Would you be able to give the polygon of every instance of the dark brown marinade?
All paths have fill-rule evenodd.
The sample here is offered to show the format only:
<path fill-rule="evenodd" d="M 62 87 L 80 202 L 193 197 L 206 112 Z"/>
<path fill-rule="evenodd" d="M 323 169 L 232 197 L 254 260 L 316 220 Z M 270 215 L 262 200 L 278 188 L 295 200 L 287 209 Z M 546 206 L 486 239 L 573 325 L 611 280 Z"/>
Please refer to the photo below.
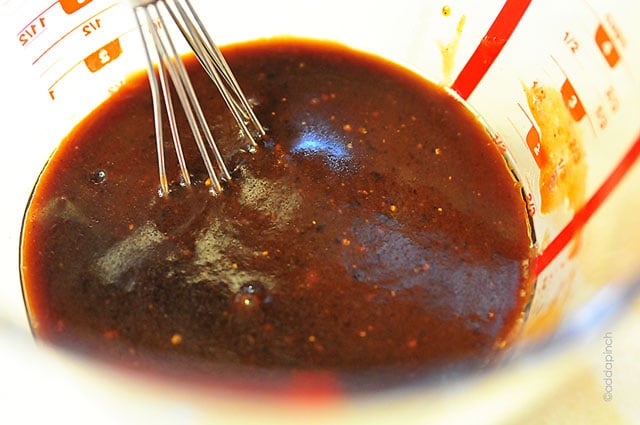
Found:
<path fill-rule="evenodd" d="M 186 128 L 181 134 L 195 186 L 180 188 L 177 168 L 171 155 L 172 193 L 159 198 L 151 100 L 146 75 L 138 75 L 84 121 L 62 142 L 39 179 L 26 215 L 22 251 L 23 287 L 34 333 L 43 340 L 135 368 L 215 375 L 222 370 L 306 370 L 356 376 L 379 370 L 414 373 L 469 359 L 483 365 L 497 355 L 522 316 L 532 288 L 527 272 L 532 253 L 530 231 L 519 186 L 483 126 L 457 99 L 438 87 L 395 65 L 330 43 L 277 38 L 230 46 L 223 52 L 269 133 L 254 155 L 241 152 L 244 143 L 216 90 L 192 58 L 187 63 L 214 135 L 233 170 L 233 180 L 218 197 L 209 194 L 204 168 Z"/>

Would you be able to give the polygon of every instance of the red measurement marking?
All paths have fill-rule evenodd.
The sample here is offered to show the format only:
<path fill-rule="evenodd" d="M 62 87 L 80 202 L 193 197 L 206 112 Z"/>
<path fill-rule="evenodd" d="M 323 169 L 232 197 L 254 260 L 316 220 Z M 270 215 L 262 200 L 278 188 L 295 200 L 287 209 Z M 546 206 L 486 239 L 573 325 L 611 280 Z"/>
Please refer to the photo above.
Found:
<path fill-rule="evenodd" d="M 531 126 L 524 138 L 530 151 L 534 158 L 539 167 L 540 165 L 540 160 L 539 156 L 542 149 L 541 141 L 541 137 L 537 129 L 533 120 L 522 104 L 518 103 L 518 106 L 531 125 Z"/>
<path fill-rule="evenodd" d="M 596 31 L 595 36 L 595 41 L 599 49 L 610 67 L 613 68 L 620 61 L 620 56 L 611 39 L 609 35 L 602 25 L 599 25 Z"/>
<path fill-rule="evenodd" d="M 65 13 L 70 14 L 75 12 L 85 6 L 93 0 L 59 0 L 60 4 Z"/>
<path fill-rule="evenodd" d="M 101 19 L 97 18 L 93 20 L 92 20 L 82 27 L 82 30 L 85 37 L 87 37 L 99 30 L 101 27 Z"/>
<path fill-rule="evenodd" d="M 102 47 L 85 58 L 84 62 L 88 69 L 93 73 L 95 73 L 106 65 L 114 60 L 122 54 L 122 50 L 119 39 L 115 39 Z"/>
<path fill-rule="evenodd" d="M 626 48 L 627 46 L 627 40 L 624 36 L 619 27 L 617 23 L 612 16 L 608 13 L 605 18 L 607 24 L 610 30 L 609 34 L 616 38 L 619 43 L 620 43 L 621 47 Z"/>
<path fill-rule="evenodd" d="M 541 145 L 541 141 L 540 136 L 536 128 L 533 125 L 529 130 L 526 135 L 526 141 L 530 151 L 539 165 L 539 156 L 542 148 Z"/>
<path fill-rule="evenodd" d="M 48 11 L 54 6 L 58 3 L 54 2 L 44 10 L 37 15 L 34 19 L 25 25 L 22 29 L 17 32 L 17 36 L 19 37 L 24 31 L 31 27 L 31 25 L 35 23 L 37 21 Z"/>
<path fill-rule="evenodd" d="M 577 53 L 579 49 L 580 45 L 579 41 L 577 39 L 574 34 L 566 30 L 563 40 L 566 46 L 570 49 L 572 53 Z"/>
<path fill-rule="evenodd" d="M 494 142 L 501 153 L 505 154 L 508 150 L 506 142 L 504 140 L 501 135 L 497 134 L 495 134 L 493 138 Z"/>
<path fill-rule="evenodd" d="M 64 73 L 60 74 L 56 80 L 49 86 L 48 91 L 49 89 L 49 94 L 52 100 L 56 99 L 54 91 L 54 87 L 62 80 L 67 77 L 68 74 L 78 66 L 84 63 L 86 67 L 86 62 L 85 62 L 86 58 L 68 67 Z M 132 28 L 127 31 L 121 34 L 120 35 L 117 40 L 119 46 L 119 40 L 126 35 L 132 32 L 137 31 L 137 28 Z M 108 45 L 115 42 L 115 40 L 107 44 Z M 120 53 L 123 51 L 120 49 Z"/>
<path fill-rule="evenodd" d="M 538 257 L 535 266 L 537 275 L 543 272 L 546 268 L 572 240 L 575 234 L 581 230 L 592 216 L 602 205 L 609 196 L 640 157 L 640 134 L 630 149 L 612 172 L 580 210 L 576 212 L 573 218 L 551 242 Z"/>
<path fill-rule="evenodd" d="M 513 33 L 532 0 L 507 0 L 500 12 L 474 52 L 458 76 L 452 87 L 465 101 L 470 96 L 493 63 Z"/>
<path fill-rule="evenodd" d="M 68 36 L 79 28 L 85 25 L 89 22 L 93 20 L 98 16 L 102 14 L 108 10 L 116 6 L 119 3 L 115 3 L 98 12 L 69 31 L 52 44 L 35 59 L 31 64 L 34 65 L 53 48 Z"/>
<path fill-rule="evenodd" d="M 43 16 L 34 22 L 27 28 L 21 33 L 19 34 L 18 39 L 19 43 L 24 47 L 31 41 L 41 34 L 46 28 L 45 17 Z"/>
<path fill-rule="evenodd" d="M 571 83 L 569 79 L 565 79 L 565 80 L 561 87 L 560 91 L 562 95 L 564 103 L 567 108 L 576 122 L 581 120 L 586 114 L 585 109 L 575 89 Z"/>
<path fill-rule="evenodd" d="M 536 214 L 537 210 L 536 204 L 532 193 L 527 193 L 525 199 L 527 204 L 527 208 L 529 216 L 532 217 Z"/>

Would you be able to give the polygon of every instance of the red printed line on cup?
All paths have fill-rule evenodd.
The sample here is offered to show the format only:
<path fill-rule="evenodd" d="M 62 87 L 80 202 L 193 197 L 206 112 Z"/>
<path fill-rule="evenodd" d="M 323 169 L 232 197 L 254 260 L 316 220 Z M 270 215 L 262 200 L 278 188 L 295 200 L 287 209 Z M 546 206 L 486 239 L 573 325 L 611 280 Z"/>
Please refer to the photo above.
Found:
<path fill-rule="evenodd" d="M 452 87 L 465 101 L 470 96 L 489 69 L 511 36 L 531 2 L 531 0 L 507 0 L 491 26 L 472 55 L 454 82 Z"/>
<path fill-rule="evenodd" d="M 574 235 L 583 228 L 587 222 L 611 194 L 640 157 L 640 135 L 638 135 L 634 143 L 611 173 L 603 182 L 581 209 L 577 211 L 570 222 L 566 225 L 537 258 L 535 268 L 537 276 L 543 272 L 546 268 L 572 240 Z"/>

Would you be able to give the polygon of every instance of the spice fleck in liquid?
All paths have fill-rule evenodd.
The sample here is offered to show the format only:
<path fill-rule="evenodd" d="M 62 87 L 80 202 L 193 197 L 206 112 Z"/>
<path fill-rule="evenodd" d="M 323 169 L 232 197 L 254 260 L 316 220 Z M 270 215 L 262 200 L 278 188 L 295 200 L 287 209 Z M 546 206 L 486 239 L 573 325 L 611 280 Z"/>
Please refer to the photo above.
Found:
<path fill-rule="evenodd" d="M 458 100 L 440 88 L 393 64 L 337 45 L 292 39 L 280 39 L 228 46 L 223 52 L 269 135 L 254 154 L 240 152 L 244 142 L 214 87 L 193 59 L 187 63 L 214 135 L 234 174 L 221 196 L 210 195 L 204 167 L 186 129 L 181 134 L 194 185 L 180 188 L 177 165 L 170 173 L 173 180 L 170 196 L 159 197 L 153 121 L 148 84 L 143 74 L 131 80 L 112 98 L 83 121 L 61 144 L 38 181 L 25 220 L 22 251 L 23 287 L 34 333 L 43 340 L 134 368 L 164 372 L 182 372 L 215 377 L 223 371 L 320 371 L 340 376 L 363 376 L 385 370 L 397 377 L 430 370 L 461 361 L 488 362 L 496 356 L 522 316 L 531 291 L 527 268 L 532 255 L 530 231 L 520 188 L 483 126 Z"/>

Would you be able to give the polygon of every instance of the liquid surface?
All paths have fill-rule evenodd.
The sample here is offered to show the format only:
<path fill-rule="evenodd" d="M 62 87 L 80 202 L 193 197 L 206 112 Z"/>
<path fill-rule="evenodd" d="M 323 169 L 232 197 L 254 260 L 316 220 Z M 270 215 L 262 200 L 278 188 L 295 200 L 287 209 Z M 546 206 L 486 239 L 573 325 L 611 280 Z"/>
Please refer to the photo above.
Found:
<path fill-rule="evenodd" d="M 437 87 L 394 65 L 327 43 L 281 39 L 227 47 L 223 52 L 269 135 L 254 155 L 238 151 L 245 144 L 216 90 L 193 60 L 188 66 L 215 136 L 233 171 L 233 180 L 218 197 L 209 194 L 204 167 L 186 128 L 181 133 L 194 187 L 181 188 L 173 155 L 169 159 L 172 193 L 159 198 L 151 100 L 145 74 L 134 79 L 77 127 L 58 148 L 40 178 L 25 218 L 22 252 L 23 288 L 35 335 L 44 340 L 135 368 L 216 376 L 228 370 L 322 371 L 341 376 L 360 376 L 385 369 L 395 376 L 414 374 L 464 360 L 485 365 L 503 349 L 523 314 L 531 289 L 527 271 L 532 252 L 527 218 L 519 187 L 482 125 L 455 99 Z"/>

